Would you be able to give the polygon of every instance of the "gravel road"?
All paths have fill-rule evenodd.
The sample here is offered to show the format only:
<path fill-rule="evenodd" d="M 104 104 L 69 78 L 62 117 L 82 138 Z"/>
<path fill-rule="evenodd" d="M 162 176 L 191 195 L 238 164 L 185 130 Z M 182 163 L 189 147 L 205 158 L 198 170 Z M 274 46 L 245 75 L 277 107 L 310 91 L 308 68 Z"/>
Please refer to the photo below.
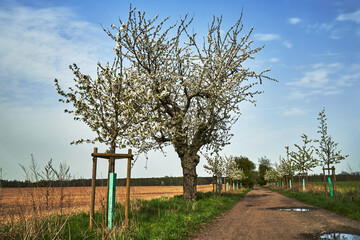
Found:
<path fill-rule="evenodd" d="M 251 191 L 239 202 L 230 210 L 219 217 L 212 223 L 204 226 L 203 230 L 198 233 L 190 239 L 197 240 L 213 240 L 251 239 L 253 240 L 260 239 L 318 239 L 321 234 L 333 232 L 343 232 L 360 235 L 360 222 L 355 221 L 338 215 L 326 210 L 299 202 L 299 201 L 292 199 L 266 189 L 256 187 Z M 295 207 L 312 209 L 309 211 L 305 212 L 285 211 L 276 210 L 278 208 L 295 208 Z"/>

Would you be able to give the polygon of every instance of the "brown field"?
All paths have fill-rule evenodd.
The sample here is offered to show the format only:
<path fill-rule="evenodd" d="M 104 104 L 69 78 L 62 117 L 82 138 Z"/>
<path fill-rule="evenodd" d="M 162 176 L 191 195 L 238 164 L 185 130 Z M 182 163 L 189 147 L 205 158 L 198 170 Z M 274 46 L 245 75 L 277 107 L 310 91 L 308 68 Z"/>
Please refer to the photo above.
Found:
<path fill-rule="evenodd" d="M 89 212 L 91 195 L 91 187 L 66 187 L 62 188 L 2 188 L 0 199 L 0 225 L 9 222 L 15 222 L 21 220 L 25 220 L 30 217 L 42 217 L 53 213 L 70 214 L 80 212 Z M 182 186 L 136 186 L 131 187 L 130 194 L 131 200 L 140 199 L 150 199 L 162 197 L 170 197 L 182 194 Z M 96 210 L 102 209 L 106 203 L 106 187 L 96 187 L 96 201 L 95 206 Z M 125 187 L 118 186 L 116 192 L 116 201 L 119 202 L 125 201 Z M 198 185 L 196 189 L 200 192 L 205 192 L 212 191 L 212 185 Z"/>

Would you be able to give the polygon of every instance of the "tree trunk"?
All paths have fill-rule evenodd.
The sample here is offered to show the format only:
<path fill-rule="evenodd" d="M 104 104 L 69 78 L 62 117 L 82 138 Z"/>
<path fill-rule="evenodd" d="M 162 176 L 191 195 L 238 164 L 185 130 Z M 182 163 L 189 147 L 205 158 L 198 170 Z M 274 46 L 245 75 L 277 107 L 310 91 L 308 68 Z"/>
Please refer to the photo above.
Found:
<path fill-rule="evenodd" d="M 196 154 L 192 155 L 184 154 L 181 159 L 181 163 L 183 170 L 183 199 L 187 201 L 194 201 L 196 200 L 197 192 L 197 178 L 196 167 L 199 162 L 199 156 Z"/>

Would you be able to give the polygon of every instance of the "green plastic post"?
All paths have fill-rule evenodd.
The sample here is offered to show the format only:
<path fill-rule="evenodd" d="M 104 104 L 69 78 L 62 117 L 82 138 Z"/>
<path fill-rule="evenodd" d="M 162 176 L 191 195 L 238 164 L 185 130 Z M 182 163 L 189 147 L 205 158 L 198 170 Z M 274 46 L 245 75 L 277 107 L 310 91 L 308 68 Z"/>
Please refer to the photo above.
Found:
<path fill-rule="evenodd" d="M 305 179 L 303 179 L 303 191 L 305 191 L 306 190 L 305 185 Z"/>
<path fill-rule="evenodd" d="M 240 188 L 242 188 L 242 183 L 240 183 Z"/>
<path fill-rule="evenodd" d="M 237 182 L 237 191 L 239 188 L 239 184 Z"/>
<path fill-rule="evenodd" d="M 333 192 L 332 188 L 331 179 L 332 178 L 328 177 L 329 186 L 330 192 L 331 197 L 333 197 Z"/>
<path fill-rule="evenodd" d="M 289 180 L 290 184 L 290 190 L 292 187 L 292 182 L 293 181 Z"/>
<path fill-rule="evenodd" d="M 229 183 L 227 181 L 226 186 L 226 191 L 229 191 Z"/>
<path fill-rule="evenodd" d="M 235 190 L 235 183 L 233 183 L 233 190 Z"/>
<path fill-rule="evenodd" d="M 284 182 L 282 180 L 282 187 L 284 187 Z"/>
<path fill-rule="evenodd" d="M 277 180 L 277 187 L 279 187 L 279 182 Z"/>
<path fill-rule="evenodd" d="M 108 227 L 111 231 L 113 227 L 113 222 L 115 214 L 115 202 L 116 184 L 116 173 L 110 173 L 109 180 L 109 197 L 108 216 Z"/>

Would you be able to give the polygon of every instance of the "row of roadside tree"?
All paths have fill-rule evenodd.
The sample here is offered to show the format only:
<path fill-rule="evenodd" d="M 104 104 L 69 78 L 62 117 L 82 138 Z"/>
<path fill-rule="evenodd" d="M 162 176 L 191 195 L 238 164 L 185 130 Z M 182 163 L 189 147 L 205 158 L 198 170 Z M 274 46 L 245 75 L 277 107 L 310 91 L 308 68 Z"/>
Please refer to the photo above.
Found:
<path fill-rule="evenodd" d="M 299 182 L 302 176 L 304 183 L 303 188 L 305 188 L 308 178 L 309 171 L 318 166 L 323 167 L 324 177 L 324 181 L 328 181 L 325 177 L 326 173 L 331 179 L 336 181 L 335 176 L 335 167 L 333 166 L 349 156 L 341 154 L 341 150 L 337 148 L 338 144 L 333 140 L 332 136 L 328 134 L 326 120 L 325 107 L 319 114 L 318 120 L 320 122 L 317 133 L 320 135 L 319 139 L 309 139 L 306 134 L 301 135 L 302 141 L 302 145 L 294 144 L 295 150 L 291 151 L 289 146 L 285 146 L 286 152 L 286 157 L 284 158 L 280 156 L 279 162 L 275 164 L 275 168 L 273 168 L 268 164 L 264 164 L 261 171 L 259 167 L 259 174 L 263 176 L 263 185 L 267 182 L 275 183 L 276 182 L 282 184 L 282 182 L 290 186 L 290 179 L 293 183 L 293 178 L 295 175 L 299 176 Z"/>

